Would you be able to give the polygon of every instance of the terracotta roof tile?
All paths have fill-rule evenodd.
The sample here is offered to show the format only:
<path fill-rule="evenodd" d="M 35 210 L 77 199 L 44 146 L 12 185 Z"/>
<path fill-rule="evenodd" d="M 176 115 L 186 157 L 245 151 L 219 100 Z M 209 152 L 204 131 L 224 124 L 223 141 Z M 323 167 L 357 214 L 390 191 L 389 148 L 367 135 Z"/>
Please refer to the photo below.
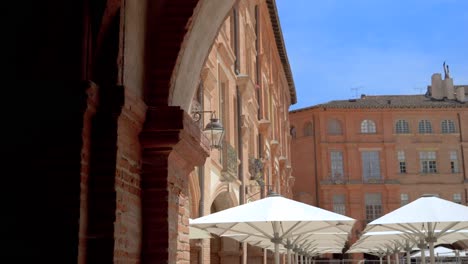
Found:
<path fill-rule="evenodd" d="M 425 95 L 390 95 L 372 96 L 366 95 L 358 99 L 340 100 L 334 100 L 326 103 L 291 111 L 293 112 L 316 108 L 339 108 L 344 109 L 349 108 L 353 109 L 364 108 L 464 108 L 468 108 L 468 102 L 461 102 L 454 100 L 450 100 L 446 99 L 442 100 L 437 100 Z"/>

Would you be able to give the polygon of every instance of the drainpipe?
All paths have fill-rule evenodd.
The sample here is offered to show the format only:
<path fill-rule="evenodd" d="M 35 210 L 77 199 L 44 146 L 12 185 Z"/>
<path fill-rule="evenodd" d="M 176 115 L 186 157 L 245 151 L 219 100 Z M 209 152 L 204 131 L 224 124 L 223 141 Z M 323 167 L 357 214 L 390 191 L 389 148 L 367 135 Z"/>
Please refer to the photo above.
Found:
<path fill-rule="evenodd" d="M 467 174 L 465 165 L 465 161 L 463 145 L 462 146 L 464 138 L 463 137 L 461 122 L 461 118 L 460 113 L 457 113 L 458 123 L 459 127 L 460 141 L 461 157 L 461 163 L 463 174 L 463 181 L 464 183 L 467 179 Z M 468 202 L 468 191 L 466 188 L 465 190 L 465 204 L 467 204 Z"/>
<path fill-rule="evenodd" d="M 204 204 L 205 198 L 205 181 L 204 172 L 205 174 L 204 164 L 203 164 L 198 167 L 199 185 L 200 192 L 199 207 L 199 212 L 198 210 L 199 217 L 204 216 L 205 208 Z M 203 109 L 204 111 L 204 99 L 203 101 L 204 95 L 203 84 L 204 83 L 200 82 L 198 96 L 198 100 L 200 103 L 202 111 Z M 203 258 L 203 248 L 201 248 L 198 255 L 199 255 L 198 263 L 202 264 L 204 263 Z M 203 129 L 204 120 L 203 116 L 202 114 L 200 122 Z"/>
<path fill-rule="evenodd" d="M 205 189 L 204 187 L 205 183 L 204 170 L 204 165 L 202 165 L 198 167 L 199 183 L 200 191 L 199 210 L 199 217 L 204 216 L 204 208 L 205 192 L 204 194 Z"/>
<path fill-rule="evenodd" d="M 236 87 L 237 99 L 237 128 L 238 142 L 237 146 L 238 150 L 238 158 L 240 162 L 238 166 L 238 177 L 241 182 L 241 188 L 239 194 L 239 204 L 244 204 L 245 190 L 244 174 L 243 169 L 243 150 L 242 133 L 242 129 L 240 124 L 242 111 L 241 108 L 242 104 L 241 101 L 241 97 L 239 87 Z"/>
<path fill-rule="evenodd" d="M 461 122 L 461 118 L 460 113 L 457 113 L 458 122 L 459 128 L 460 139 L 461 153 L 461 162 L 464 176 L 464 180 L 468 179 L 467 178 L 467 174 L 466 172 L 464 155 L 463 146 L 462 144 L 464 140 L 462 130 Z"/>
<path fill-rule="evenodd" d="M 259 132 L 258 137 L 258 158 L 260 159 L 262 158 L 263 142 L 263 138 L 261 134 Z M 261 196 L 259 197 L 264 198 L 265 196 L 265 180 L 264 182 L 265 176 L 265 167 L 263 168 L 262 183 L 260 184 Z"/>
<path fill-rule="evenodd" d="M 238 158 L 240 162 L 238 166 L 238 178 L 241 182 L 239 193 L 239 204 L 244 204 L 245 192 L 245 188 L 243 168 L 243 152 L 242 131 L 240 123 L 241 119 L 242 108 L 240 89 L 236 84 L 237 107 L 237 111 L 236 115 L 237 121 L 237 140 Z M 240 61 L 239 42 L 238 13 L 237 6 L 234 6 L 232 13 L 233 19 L 234 41 L 234 51 L 235 55 L 234 70 L 236 75 L 240 75 Z"/>
<path fill-rule="evenodd" d="M 234 69 L 237 76 L 240 72 L 240 64 L 239 47 L 238 38 L 239 34 L 238 23 L 238 15 L 237 8 L 238 7 L 234 6 L 232 16 L 233 14 L 233 20 L 234 40 L 234 50 L 235 56 Z"/>
<path fill-rule="evenodd" d="M 256 85 L 259 85 L 256 89 L 257 102 L 259 107 L 258 110 L 258 120 L 262 120 L 262 109 L 260 88 L 261 84 L 260 62 L 259 60 L 260 42 L 260 37 L 259 8 L 257 4 L 255 7 L 255 32 L 256 38 L 255 42 L 256 60 L 255 68 L 256 80 Z"/>
<path fill-rule="evenodd" d="M 204 207 L 205 193 L 204 182 L 205 184 L 204 169 L 204 165 L 202 165 L 198 167 L 199 183 L 200 187 L 200 191 L 199 210 L 199 217 L 204 216 Z M 203 249 L 201 248 L 198 255 L 198 263 L 203 264 Z"/>
<path fill-rule="evenodd" d="M 243 167 L 243 151 L 242 132 L 241 123 L 242 105 L 240 90 L 236 84 L 237 108 L 237 139 L 238 159 L 240 162 L 238 166 L 238 177 L 241 182 L 240 186 L 239 195 L 239 205 L 244 204 L 245 200 L 245 187 Z M 235 61 L 234 66 L 235 74 L 238 75 L 240 74 L 240 63 L 239 40 L 238 14 L 237 6 L 234 6 L 233 11 L 234 42 Z M 242 251 L 242 255 L 240 259 L 240 263 L 247 263 L 247 247 L 246 243 L 239 243 Z"/>
<path fill-rule="evenodd" d="M 315 190 L 316 202 L 316 206 L 319 206 L 319 196 L 320 198 L 319 191 L 318 170 L 317 167 L 317 144 L 318 140 L 315 139 L 317 139 L 316 136 L 317 135 L 319 134 L 317 130 L 317 119 L 315 115 L 313 115 L 313 119 L 314 123 L 313 124 L 314 132 L 313 136 L 314 148 L 314 162 L 315 182 Z"/>

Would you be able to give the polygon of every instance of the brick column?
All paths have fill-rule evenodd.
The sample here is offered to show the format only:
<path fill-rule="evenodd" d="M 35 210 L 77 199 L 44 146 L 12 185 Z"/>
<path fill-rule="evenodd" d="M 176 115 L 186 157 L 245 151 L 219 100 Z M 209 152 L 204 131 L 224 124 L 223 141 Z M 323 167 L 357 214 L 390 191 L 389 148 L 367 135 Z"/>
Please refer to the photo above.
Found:
<path fill-rule="evenodd" d="M 100 87 L 99 98 L 99 105 L 91 124 L 91 142 L 89 154 L 89 174 L 87 182 L 88 191 L 87 218 L 86 263 L 112 263 L 114 256 L 114 223 L 116 219 L 116 168 L 117 146 L 117 121 L 120 115 L 124 101 L 124 92 L 123 87 L 119 86 L 115 87 Z"/>
<path fill-rule="evenodd" d="M 125 96 L 125 104 L 118 120 L 117 157 L 115 181 L 116 201 L 116 214 L 114 234 L 114 263 L 139 263 L 141 254 L 141 186 L 141 176 L 142 156 L 139 135 L 142 129 L 146 112 L 146 106 L 141 98 L 133 96 L 127 88 Z"/>
<path fill-rule="evenodd" d="M 160 107 L 149 107 L 143 131 L 140 136 L 141 143 L 143 150 L 142 185 L 142 218 L 143 228 L 142 263 L 190 263 L 188 228 L 189 207 L 188 194 L 188 174 L 193 170 L 194 166 L 203 164 L 209 153 L 208 141 L 202 134 L 199 128 L 185 112 L 178 107 L 164 106 Z"/>
<path fill-rule="evenodd" d="M 87 107 L 83 118 L 82 141 L 83 142 L 81 152 L 81 179 L 80 186 L 81 190 L 80 197 L 79 241 L 78 250 L 78 263 L 82 264 L 86 263 L 87 231 L 88 217 L 87 219 L 88 203 L 88 188 L 89 166 L 89 161 L 91 130 L 91 122 L 94 115 L 95 115 L 98 101 L 98 87 L 94 83 L 90 82 L 87 91 L 88 96 L 87 103 Z"/>

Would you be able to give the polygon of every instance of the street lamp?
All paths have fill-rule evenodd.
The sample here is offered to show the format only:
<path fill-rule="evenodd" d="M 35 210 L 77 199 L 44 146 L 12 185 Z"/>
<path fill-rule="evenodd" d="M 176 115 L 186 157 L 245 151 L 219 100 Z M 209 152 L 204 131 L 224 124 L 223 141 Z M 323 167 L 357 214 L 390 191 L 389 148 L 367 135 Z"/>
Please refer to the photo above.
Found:
<path fill-rule="evenodd" d="M 203 132 L 207 137 L 210 141 L 210 148 L 213 149 L 213 148 L 220 149 L 222 148 L 222 141 L 224 133 L 224 129 L 221 123 L 215 114 L 215 111 L 193 111 L 192 113 L 195 121 L 197 122 L 201 120 L 201 115 L 204 113 L 211 113 L 210 121 L 206 126 L 203 131 Z"/>

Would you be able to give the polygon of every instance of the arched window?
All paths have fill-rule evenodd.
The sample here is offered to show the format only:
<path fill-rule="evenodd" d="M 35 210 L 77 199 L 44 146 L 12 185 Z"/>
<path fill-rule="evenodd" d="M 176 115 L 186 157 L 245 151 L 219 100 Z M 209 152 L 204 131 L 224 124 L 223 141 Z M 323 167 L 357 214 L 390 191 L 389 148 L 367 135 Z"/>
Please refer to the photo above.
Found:
<path fill-rule="evenodd" d="M 456 132 L 455 125 L 454 121 L 452 120 L 443 120 L 441 123 L 441 129 L 442 133 L 454 133 Z"/>
<path fill-rule="evenodd" d="M 397 134 L 401 134 L 410 133 L 409 126 L 408 122 L 405 120 L 399 120 L 396 122 L 395 129 L 395 130 Z"/>
<path fill-rule="evenodd" d="M 431 124 L 429 120 L 421 120 L 419 123 L 419 133 L 424 134 L 428 134 L 432 133 L 432 128 Z"/>
<path fill-rule="evenodd" d="M 306 122 L 303 129 L 303 135 L 306 136 L 312 136 L 313 134 L 313 130 L 312 123 L 310 122 Z"/>
<path fill-rule="evenodd" d="M 342 134 L 342 130 L 341 123 L 339 120 L 335 119 L 329 119 L 328 122 L 327 126 L 328 134 L 333 135 L 340 135 Z"/>
<path fill-rule="evenodd" d="M 375 123 L 371 120 L 363 120 L 361 124 L 361 133 L 376 133 L 376 127 Z"/>

